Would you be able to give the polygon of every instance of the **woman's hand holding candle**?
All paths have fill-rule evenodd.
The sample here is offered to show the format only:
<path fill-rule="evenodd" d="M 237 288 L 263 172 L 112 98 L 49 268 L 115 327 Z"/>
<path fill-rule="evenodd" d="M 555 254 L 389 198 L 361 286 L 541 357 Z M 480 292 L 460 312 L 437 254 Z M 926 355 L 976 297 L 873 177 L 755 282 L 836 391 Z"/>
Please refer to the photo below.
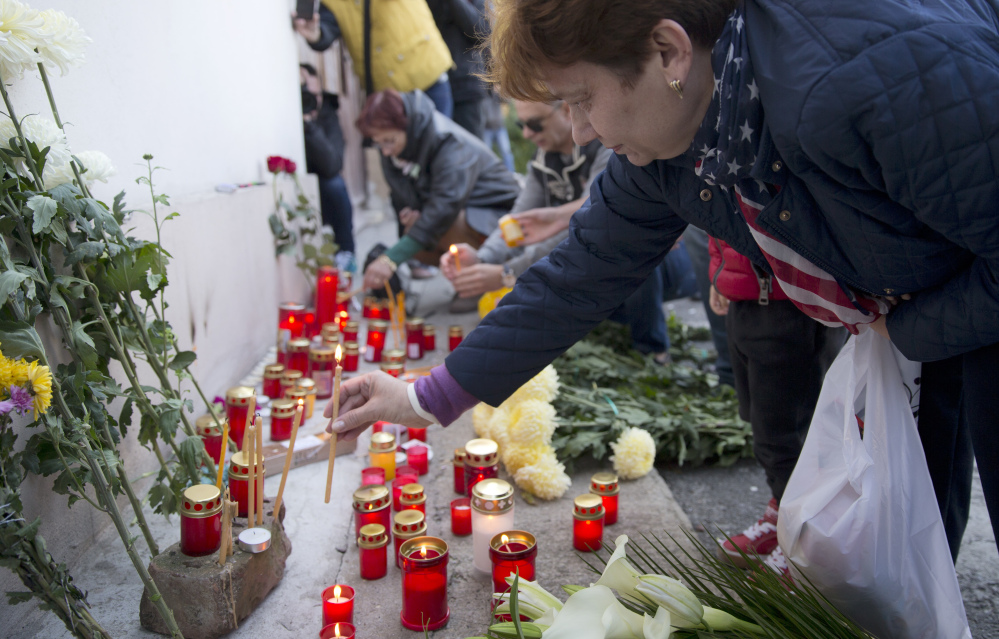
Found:
<path fill-rule="evenodd" d="M 451 245 L 451 251 L 443 253 L 438 263 L 442 272 L 448 279 L 453 281 L 458 272 L 460 267 L 467 267 L 479 263 L 478 257 L 475 249 L 466 243 Z"/>
<path fill-rule="evenodd" d="M 367 428 L 377 421 L 381 420 L 413 427 L 427 427 L 431 422 L 421 417 L 413 410 L 408 397 L 408 383 L 380 371 L 367 374 L 348 380 L 341 385 L 340 401 L 338 414 L 334 415 L 334 402 L 330 402 L 325 409 L 324 417 L 333 419 L 331 426 L 327 427 L 327 432 L 337 432 L 341 441 L 353 441 Z"/>

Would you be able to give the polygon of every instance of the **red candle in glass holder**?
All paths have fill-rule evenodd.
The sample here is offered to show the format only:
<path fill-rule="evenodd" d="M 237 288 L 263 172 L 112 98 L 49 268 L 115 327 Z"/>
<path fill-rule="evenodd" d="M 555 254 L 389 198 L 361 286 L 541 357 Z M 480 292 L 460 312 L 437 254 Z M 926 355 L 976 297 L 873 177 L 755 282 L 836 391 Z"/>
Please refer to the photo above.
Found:
<path fill-rule="evenodd" d="M 426 438 L 427 428 L 422 428 L 408 427 L 407 430 L 409 440 L 417 440 L 425 442 L 428 440 Z"/>
<path fill-rule="evenodd" d="M 248 456 L 246 451 L 241 451 L 232 455 L 228 469 L 229 486 L 231 499 L 238 504 L 238 516 L 242 517 L 248 514 L 248 483 L 249 471 Z M 263 466 L 261 456 L 257 454 L 253 456 L 256 461 L 256 472 L 261 474 Z"/>
<path fill-rule="evenodd" d="M 379 314 L 378 307 L 377 309 L 378 302 L 376 298 L 372 296 L 367 296 L 363 298 L 362 309 L 362 318 L 367 319 L 377 319 Z"/>
<path fill-rule="evenodd" d="M 401 377 L 404 371 L 404 364 L 382 361 L 380 368 L 381 371 L 397 379 Z"/>
<path fill-rule="evenodd" d="M 373 485 L 380 485 L 384 486 L 385 482 L 385 469 L 380 467 L 368 467 L 363 469 L 362 470 L 362 486 Z"/>
<path fill-rule="evenodd" d="M 371 320 L 368 324 L 368 328 L 366 340 L 366 349 L 364 357 L 365 361 L 372 363 L 380 362 L 385 344 L 386 335 L 388 327 L 388 323 L 381 320 Z"/>
<path fill-rule="evenodd" d="M 417 510 L 425 515 L 426 513 L 426 500 L 427 500 L 423 486 L 417 483 L 412 483 L 402 487 L 400 498 L 400 511 L 407 510 Z"/>
<path fill-rule="evenodd" d="M 221 520 L 222 500 L 220 490 L 213 484 L 200 484 L 184 489 L 180 514 L 180 549 L 184 555 L 196 557 L 212 554 L 220 548 L 221 540 Z"/>
<path fill-rule="evenodd" d="M 412 484 L 418 484 L 418 476 L 412 475 L 401 475 L 393 479 L 391 484 L 392 490 L 392 506 L 394 511 L 398 512 L 402 510 L 401 503 L 401 496 L 403 487 Z"/>
<path fill-rule="evenodd" d="M 281 385 L 281 393 L 276 398 L 282 398 L 287 397 L 288 392 L 296 388 L 299 381 L 304 378 L 303 373 L 297 370 L 288 369 L 282 374 Z"/>
<path fill-rule="evenodd" d="M 322 594 L 322 618 L 324 627 L 334 623 L 340 622 L 352 624 L 355 592 L 352 587 L 344 585 L 334 585 L 325 589 Z"/>
<path fill-rule="evenodd" d="M 383 303 L 379 303 L 378 308 L 378 313 L 377 317 L 382 320 L 391 321 L 391 309 L 387 301 Z"/>
<path fill-rule="evenodd" d="M 273 441 L 281 441 L 290 439 L 292 426 L 298 403 L 292 399 L 275 399 L 271 404 L 270 427 L 270 439 Z"/>
<path fill-rule="evenodd" d="M 237 386 L 226 390 L 226 417 L 229 421 L 230 431 L 230 439 L 240 448 L 242 447 L 243 439 L 251 400 L 255 400 L 254 389 L 246 386 Z"/>
<path fill-rule="evenodd" d="M 335 363 L 335 347 L 323 346 L 321 347 L 311 347 L 309 351 L 309 368 L 308 375 L 315 383 L 316 398 L 329 398 L 332 394 Z"/>
<path fill-rule="evenodd" d="M 436 331 L 434 326 L 430 325 L 425 325 L 423 331 L 423 348 L 424 352 L 436 350 Z"/>
<path fill-rule="evenodd" d="M 223 426 L 226 420 L 224 416 L 215 416 L 211 414 L 206 414 L 197 419 L 195 425 L 197 434 L 201 437 L 206 451 L 212 458 L 215 464 L 218 465 L 223 456 Z"/>
<path fill-rule="evenodd" d="M 585 494 L 574 499 L 573 545 L 575 549 L 584 552 L 599 551 L 602 547 L 602 539 L 604 523 L 604 513 L 602 500 L 598 495 L 590 494 Z"/>
<path fill-rule="evenodd" d="M 281 379 L 286 369 L 285 364 L 276 363 L 265 366 L 263 377 L 262 393 L 269 398 L 276 398 L 281 396 Z"/>
<path fill-rule="evenodd" d="M 448 545 L 439 538 L 425 536 L 412 539 L 404 543 L 399 550 L 402 555 L 402 609 L 400 617 L 404 627 L 413 631 L 436 630 L 446 625 L 449 618 L 449 609 L 447 599 L 447 581 Z"/>
<path fill-rule="evenodd" d="M 359 345 L 355 342 L 346 342 L 344 345 L 344 358 L 342 367 L 344 372 L 355 372 L 358 370 L 359 360 Z"/>
<path fill-rule="evenodd" d="M 461 326 L 453 325 L 449 327 L 448 335 L 449 333 L 449 350 L 454 351 L 462 341 L 463 337 L 463 330 Z"/>
<path fill-rule="evenodd" d="M 278 357 L 278 362 L 284 364 L 286 361 L 287 345 L 290 340 L 302 336 L 304 331 L 304 325 L 301 318 L 301 314 L 305 311 L 304 305 L 295 303 L 283 303 L 279 307 L 277 349 Z"/>
<path fill-rule="evenodd" d="M 320 266 L 317 270 L 316 301 L 316 320 L 319 326 L 334 320 L 336 316 L 337 295 L 339 288 L 339 274 L 337 268 L 330 266 Z"/>
<path fill-rule="evenodd" d="M 356 629 L 354 625 L 344 622 L 338 622 L 324 627 L 320 632 L 319 639 L 355 639 L 356 635 Z"/>
<path fill-rule="evenodd" d="M 492 566 L 493 592 L 507 592 L 511 588 L 505 581 L 507 576 L 517 573 L 522 580 L 535 581 L 535 562 L 537 554 L 537 545 L 535 537 L 527 532 L 513 530 L 495 535 L 490 541 L 489 555 Z"/>
<path fill-rule="evenodd" d="M 465 494 L 470 496 L 473 487 L 480 481 L 498 477 L 498 446 L 493 440 L 485 439 L 473 439 L 467 443 L 465 449 L 466 453 L 464 461 L 465 466 L 464 471 Z"/>
<path fill-rule="evenodd" d="M 455 449 L 453 460 L 454 492 L 458 494 L 467 494 L 465 488 L 465 450 L 463 449 Z"/>
<path fill-rule="evenodd" d="M 287 369 L 301 372 L 303 377 L 308 370 L 309 364 L 309 350 L 311 343 L 309 339 L 302 337 L 293 339 L 288 342 L 288 348 Z"/>
<path fill-rule="evenodd" d="M 387 552 L 388 538 L 386 528 L 380 524 L 367 524 L 361 528 L 357 541 L 359 549 L 360 576 L 366 580 L 376 580 L 385 576 L 387 572 Z"/>
<path fill-rule="evenodd" d="M 409 447 L 406 451 L 408 464 L 416 468 L 419 475 L 425 475 L 428 471 L 428 455 L 429 449 L 425 446 L 417 444 Z"/>
<path fill-rule="evenodd" d="M 316 321 L 316 315 L 314 309 L 308 309 L 301 314 L 303 325 L 303 337 L 310 339 L 316 334 L 318 325 Z"/>
<path fill-rule="evenodd" d="M 602 472 L 594 474 L 591 478 L 590 492 L 601 497 L 605 513 L 604 521 L 604 525 L 611 525 L 617 522 L 618 516 L 619 484 L 618 478 L 616 474 L 611 472 Z"/>
<path fill-rule="evenodd" d="M 405 323 L 406 333 L 406 355 L 409 360 L 418 360 L 422 358 L 424 353 L 424 321 L 420 318 L 408 318 Z"/>
<path fill-rule="evenodd" d="M 402 568 L 402 558 L 400 552 L 401 545 L 406 541 L 415 537 L 427 535 L 427 527 L 425 514 L 417 510 L 405 510 L 395 514 L 393 518 L 393 530 L 395 561 L 398 568 Z"/>
<path fill-rule="evenodd" d="M 350 316 L 347 307 L 350 301 L 343 301 L 343 308 L 338 311 L 337 321 L 339 330 L 342 337 L 347 324 L 350 320 Z"/>
<path fill-rule="evenodd" d="M 451 511 L 451 525 L 452 533 L 457 536 L 464 536 L 472 534 L 471 499 L 467 497 L 452 500 L 450 507 Z"/>
<path fill-rule="evenodd" d="M 396 468 L 396 476 L 409 476 L 414 478 L 412 483 L 417 483 L 419 474 L 416 468 L 409 464 L 405 464 Z"/>
<path fill-rule="evenodd" d="M 391 498 L 388 489 L 382 485 L 368 485 L 358 489 L 353 494 L 353 506 L 355 513 L 355 539 L 360 537 L 360 532 L 362 527 L 369 524 L 380 524 L 387 530 L 392 526 L 390 506 Z"/>
<path fill-rule="evenodd" d="M 352 342 L 358 342 L 359 322 L 355 320 L 348 320 L 342 325 L 341 332 L 343 343 Z"/>

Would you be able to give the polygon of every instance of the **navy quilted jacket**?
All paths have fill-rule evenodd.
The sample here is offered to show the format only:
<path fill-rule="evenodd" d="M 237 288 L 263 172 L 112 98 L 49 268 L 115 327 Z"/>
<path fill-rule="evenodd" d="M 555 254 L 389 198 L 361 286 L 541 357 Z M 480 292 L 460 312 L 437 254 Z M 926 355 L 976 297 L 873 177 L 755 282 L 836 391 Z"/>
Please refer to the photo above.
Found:
<path fill-rule="evenodd" d="M 886 322 L 893 341 L 907 357 L 921 362 L 942 359 L 999 341 L 999 21 L 985 0 L 747 0 L 745 17 L 751 55 L 766 119 L 757 155 L 760 178 L 782 189 L 757 219 L 768 232 L 854 290 L 877 295 L 913 294 L 890 313 Z M 446 361 L 447 369 L 466 391 L 495 405 L 610 314 L 647 277 L 689 222 L 702 228 L 769 270 L 730 194 L 704 182 L 693 173 L 693 153 L 676 158 L 637 168 L 616 155 L 591 189 L 589 202 L 574 216 L 568 239 L 519 279 L 517 286 Z"/>

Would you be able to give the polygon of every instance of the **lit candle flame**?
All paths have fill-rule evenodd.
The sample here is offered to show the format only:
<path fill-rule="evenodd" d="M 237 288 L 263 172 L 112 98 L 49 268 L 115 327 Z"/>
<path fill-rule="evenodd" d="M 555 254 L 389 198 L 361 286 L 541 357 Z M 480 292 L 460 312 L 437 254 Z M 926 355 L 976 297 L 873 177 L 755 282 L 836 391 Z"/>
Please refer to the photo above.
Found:
<path fill-rule="evenodd" d="M 456 245 L 452 244 L 449 249 L 452 255 L 457 256 L 458 252 Z"/>
<path fill-rule="evenodd" d="M 508 536 L 506 534 L 502 534 L 504 535 L 501 535 L 501 544 L 504 545 L 508 544 L 509 540 Z"/>
<path fill-rule="evenodd" d="M 427 555 L 426 554 L 427 549 L 426 546 L 422 546 L 421 549 L 421 558 L 425 559 Z"/>
<path fill-rule="evenodd" d="M 346 311 L 340 311 L 340 316 L 345 318 L 349 317 L 349 313 Z"/>
<path fill-rule="evenodd" d="M 340 364 L 342 356 L 342 352 L 341 345 L 338 344 L 335 351 L 335 359 L 338 365 Z"/>
<path fill-rule="evenodd" d="M 334 627 L 335 633 L 335 637 L 339 638 L 341 636 L 339 628 L 339 623 L 336 623 Z"/>
<path fill-rule="evenodd" d="M 340 597 L 341 593 L 341 588 L 338 584 L 334 589 L 334 598 L 338 599 Z"/>

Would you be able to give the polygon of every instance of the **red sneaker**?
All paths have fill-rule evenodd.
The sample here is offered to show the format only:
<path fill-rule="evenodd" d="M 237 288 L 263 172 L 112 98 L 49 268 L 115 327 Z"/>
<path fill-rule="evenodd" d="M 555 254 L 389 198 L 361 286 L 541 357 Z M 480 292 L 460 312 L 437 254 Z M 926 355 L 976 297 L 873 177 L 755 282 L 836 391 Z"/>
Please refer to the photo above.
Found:
<path fill-rule="evenodd" d="M 752 558 L 758 557 L 761 561 L 778 548 L 777 530 L 776 526 L 779 507 L 777 500 L 773 497 L 770 501 L 763 517 L 740 534 L 720 542 L 720 547 L 718 553 L 719 559 L 726 560 L 743 569 L 747 569 L 751 567 L 742 553 Z"/>
<path fill-rule="evenodd" d="M 791 583 L 792 579 L 788 564 L 781 548 L 777 546 L 764 561 L 764 565 L 778 574 Z"/>

